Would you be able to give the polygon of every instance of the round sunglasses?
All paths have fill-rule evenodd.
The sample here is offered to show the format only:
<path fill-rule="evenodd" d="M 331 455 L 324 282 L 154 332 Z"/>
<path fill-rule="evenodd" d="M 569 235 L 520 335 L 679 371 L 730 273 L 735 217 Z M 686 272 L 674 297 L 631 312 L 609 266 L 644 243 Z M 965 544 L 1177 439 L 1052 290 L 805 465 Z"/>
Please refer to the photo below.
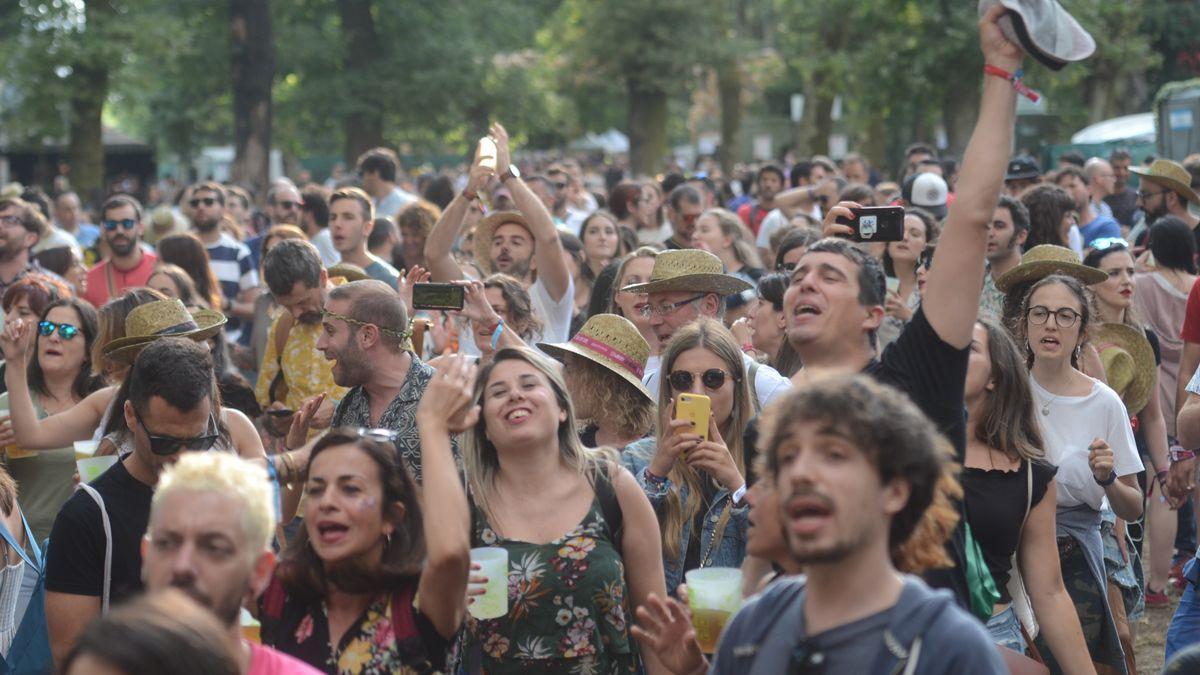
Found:
<path fill-rule="evenodd" d="M 714 391 L 721 388 L 724 384 L 727 377 L 736 381 L 737 378 L 721 369 L 714 368 L 698 373 L 701 382 L 707 390 Z M 688 371 L 672 371 L 667 378 L 672 389 L 678 392 L 691 391 L 696 374 Z"/>
<path fill-rule="evenodd" d="M 44 337 L 52 336 L 56 329 L 63 340 L 70 340 L 80 333 L 80 329 L 73 325 L 65 323 L 58 323 L 42 320 L 38 325 L 38 334 Z"/>

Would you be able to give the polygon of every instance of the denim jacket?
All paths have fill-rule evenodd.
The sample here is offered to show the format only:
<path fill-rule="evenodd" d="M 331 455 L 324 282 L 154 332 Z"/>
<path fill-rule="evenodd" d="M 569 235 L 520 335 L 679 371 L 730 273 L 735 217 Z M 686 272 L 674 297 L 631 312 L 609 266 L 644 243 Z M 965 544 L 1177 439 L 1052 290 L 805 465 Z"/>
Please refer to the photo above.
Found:
<path fill-rule="evenodd" d="M 700 534 L 700 557 L 702 567 L 740 567 L 746 553 L 746 536 L 748 509 L 745 505 L 730 509 L 730 515 L 719 542 L 715 546 L 713 541 L 722 512 L 730 504 L 731 493 L 721 486 L 715 494 L 714 498 L 705 515 L 703 528 Z M 662 486 L 645 481 L 645 470 L 655 455 L 656 439 L 652 437 L 639 440 L 626 447 L 622 453 L 622 463 L 633 474 L 659 516 L 662 517 L 666 497 L 671 490 L 679 489 L 681 501 L 686 501 L 688 488 L 685 484 L 677 486 L 669 480 Z M 668 592 L 672 592 L 684 579 L 683 560 L 664 559 L 665 574 Z M 682 528 L 679 551 L 686 551 L 693 532 L 690 525 Z"/>

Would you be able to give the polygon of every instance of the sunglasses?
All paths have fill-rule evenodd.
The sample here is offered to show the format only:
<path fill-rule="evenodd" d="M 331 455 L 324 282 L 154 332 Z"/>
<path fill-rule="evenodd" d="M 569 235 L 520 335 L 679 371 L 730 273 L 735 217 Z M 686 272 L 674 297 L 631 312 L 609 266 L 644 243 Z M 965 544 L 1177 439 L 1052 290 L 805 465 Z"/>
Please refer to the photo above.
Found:
<path fill-rule="evenodd" d="M 694 214 L 680 214 L 682 221 L 686 224 L 694 224 L 702 214 L 698 213 Z"/>
<path fill-rule="evenodd" d="M 132 230 L 137 225 L 137 221 L 134 219 L 124 219 L 122 220 L 107 220 L 103 221 L 104 230 L 110 232 L 115 231 L 119 226 L 125 230 Z"/>
<path fill-rule="evenodd" d="M 707 390 L 714 391 L 721 388 L 724 384 L 727 377 L 735 381 L 738 379 L 724 370 L 713 368 L 698 374 L 702 383 Z M 696 374 L 688 371 L 672 371 L 667 378 L 672 389 L 677 392 L 691 391 Z"/>
<path fill-rule="evenodd" d="M 135 406 L 134 410 L 136 420 L 150 441 L 150 449 L 153 454 L 163 456 L 173 455 L 182 450 L 193 451 L 208 451 L 213 447 L 219 437 L 218 433 L 205 434 L 190 438 L 178 438 L 170 436 L 152 434 L 145 424 Z M 215 430 L 217 426 L 215 416 L 210 413 L 208 427 Z"/>
<path fill-rule="evenodd" d="M 1096 251 L 1102 251 L 1112 249 L 1128 249 L 1128 243 L 1125 239 L 1118 237 L 1105 237 L 1093 240 L 1088 246 Z"/>
<path fill-rule="evenodd" d="M 277 202 L 277 205 L 281 207 L 286 210 L 298 209 L 302 206 L 302 202 L 286 200 Z"/>
<path fill-rule="evenodd" d="M 80 329 L 73 325 L 65 323 L 56 323 L 44 320 L 38 323 L 38 332 L 40 336 L 47 337 L 52 336 L 56 329 L 63 340 L 70 340 L 80 333 Z"/>
<path fill-rule="evenodd" d="M 203 198 L 194 198 L 189 201 L 191 208 L 195 208 L 202 204 L 207 207 L 210 207 L 217 203 L 217 199 L 213 197 L 207 197 Z"/>

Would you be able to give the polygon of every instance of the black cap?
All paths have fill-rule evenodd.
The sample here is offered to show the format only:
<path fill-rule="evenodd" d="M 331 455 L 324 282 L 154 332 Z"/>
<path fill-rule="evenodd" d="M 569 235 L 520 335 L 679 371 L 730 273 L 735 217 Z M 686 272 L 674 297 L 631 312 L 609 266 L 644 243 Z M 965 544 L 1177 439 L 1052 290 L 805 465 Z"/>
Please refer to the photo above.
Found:
<path fill-rule="evenodd" d="M 1041 172 L 1037 162 L 1032 157 L 1026 156 L 1020 156 L 1012 159 L 1008 164 L 1005 179 L 1006 181 L 1037 178 L 1041 177 Z"/>

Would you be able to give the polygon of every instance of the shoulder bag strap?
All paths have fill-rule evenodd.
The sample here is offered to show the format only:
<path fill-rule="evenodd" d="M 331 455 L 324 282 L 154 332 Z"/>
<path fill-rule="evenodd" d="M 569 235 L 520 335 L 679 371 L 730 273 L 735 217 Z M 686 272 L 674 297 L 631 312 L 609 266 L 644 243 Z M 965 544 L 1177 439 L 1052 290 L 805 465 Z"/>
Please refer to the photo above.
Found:
<path fill-rule="evenodd" d="M 593 482 L 593 488 L 614 545 L 618 553 L 623 553 L 621 539 L 623 532 L 623 513 L 608 468 L 602 465 L 596 467 Z"/>
<path fill-rule="evenodd" d="M 4 523 L 0 521 L 0 536 L 8 546 L 11 549 L 26 563 L 35 568 L 40 574 L 42 570 L 41 559 L 41 554 L 36 543 L 33 539 L 27 523 L 22 512 L 22 521 L 25 528 L 25 535 L 28 542 L 34 552 L 34 559 L 30 558 L 24 547 L 20 546 L 16 540 L 14 535 L 10 532 Z"/>
<path fill-rule="evenodd" d="M 108 613 L 111 587 L 112 547 L 111 523 L 102 497 L 92 486 L 80 482 L 80 487 L 95 501 L 99 508 L 101 516 L 103 529 L 105 536 L 105 554 L 102 603 L 102 615 Z"/>
<path fill-rule="evenodd" d="M 105 264 L 105 272 L 106 284 L 109 299 L 115 299 L 117 296 L 117 290 L 113 272 L 113 268 L 111 260 Z"/>

